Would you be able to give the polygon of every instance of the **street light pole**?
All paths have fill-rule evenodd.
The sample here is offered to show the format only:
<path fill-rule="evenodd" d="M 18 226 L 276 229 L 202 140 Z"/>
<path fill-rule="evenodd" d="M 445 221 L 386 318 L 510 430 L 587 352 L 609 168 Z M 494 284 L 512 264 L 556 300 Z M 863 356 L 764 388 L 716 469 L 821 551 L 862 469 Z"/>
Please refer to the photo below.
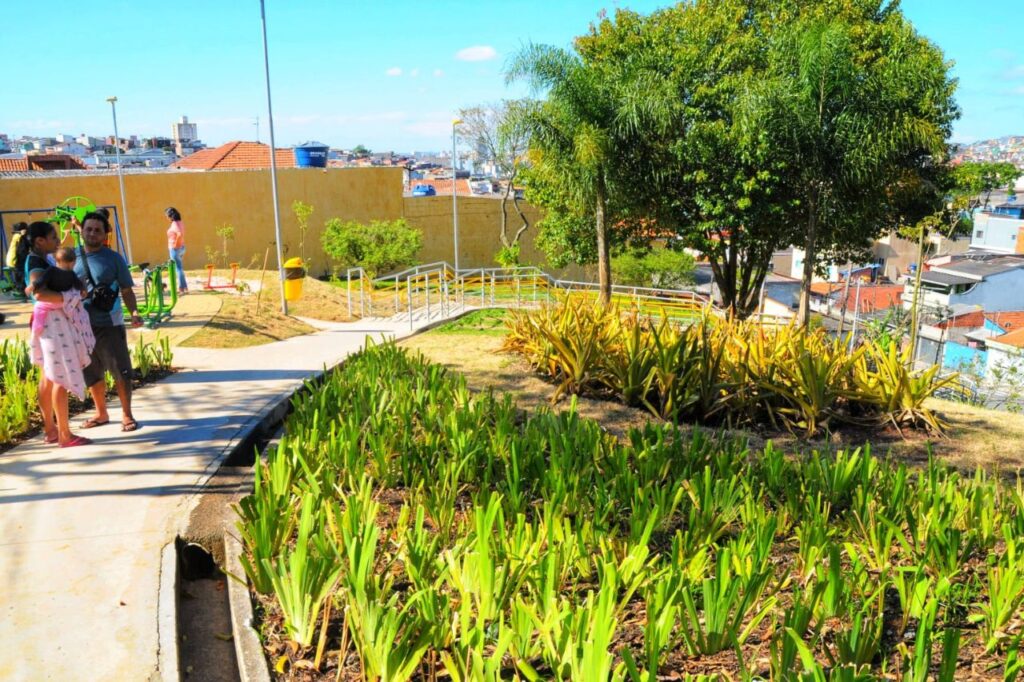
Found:
<path fill-rule="evenodd" d="M 116 108 L 117 96 L 112 96 L 105 100 L 111 104 L 114 130 L 115 144 L 115 155 L 117 163 L 117 168 L 121 200 L 121 208 L 124 225 L 124 235 L 127 258 L 129 263 L 133 262 L 132 250 L 130 240 L 130 234 L 126 201 L 126 195 L 120 155 L 120 141 L 117 123 L 116 112 Z"/>
<path fill-rule="evenodd" d="M 268 121 L 270 140 L 270 156 L 272 196 L 275 230 L 275 238 L 281 294 L 281 308 L 284 315 L 288 315 L 288 308 L 284 290 L 285 281 L 282 252 L 282 248 L 276 167 L 275 140 L 272 110 L 267 37 L 264 0 L 260 0 L 265 73 L 268 113 Z"/>
<path fill-rule="evenodd" d="M 456 163 L 456 127 L 463 122 L 459 119 L 454 119 L 452 123 L 452 185 L 453 219 L 454 251 L 454 266 L 457 277 L 459 270 L 459 255 L 458 232 L 457 203 L 457 186 Z"/>

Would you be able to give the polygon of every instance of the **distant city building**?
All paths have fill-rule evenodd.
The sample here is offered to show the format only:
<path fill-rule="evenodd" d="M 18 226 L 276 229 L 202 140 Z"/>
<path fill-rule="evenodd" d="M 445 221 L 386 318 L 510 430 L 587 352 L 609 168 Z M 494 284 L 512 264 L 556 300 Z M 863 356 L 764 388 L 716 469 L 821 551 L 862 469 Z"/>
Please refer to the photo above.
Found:
<path fill-rule="evenodd" d="M 980 141 L 958 147 L 953 158 L 955 162 L 1008 162 L 1013 163 L 1019 167 L 1024 168 L 1024 136 L 1009 136 L 1001 138 Z"/>
<path fill-rule="evenodd" d="M 104 146 L 104 138 L 96 137 L 83 133 L 77 137 L 76 137 L 74 141 L 92 150 Z"/>
<path fill-rule="evenodd" d="M 86 154 L 90 151 L 86 146 L 72 140 L 68 140 L 57 144 L 47 146 L 45 151 L 49 154 L 67 154 L 77 156 L 82 156 Z"/>
<path fill-rule="evenodd" d="M 188 121 L 188 117 L 183 115 L 177 123 L 172 124 L 172 138 L 176 153 L 180 156 L 186 156 L 193 151 L 203 147 L 199 140 L 197 125 Z"/>

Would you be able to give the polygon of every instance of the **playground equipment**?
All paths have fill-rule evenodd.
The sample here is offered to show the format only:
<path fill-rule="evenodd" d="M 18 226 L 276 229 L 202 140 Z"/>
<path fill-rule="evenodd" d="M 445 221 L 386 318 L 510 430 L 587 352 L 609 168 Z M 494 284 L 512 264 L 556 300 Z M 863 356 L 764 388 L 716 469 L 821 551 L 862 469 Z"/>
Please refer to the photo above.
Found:
<path fill-rule="evenodd" d="M 73 220 L 80 224 L 87 213 L 96 211 L 97 207 L 91 200 L 82 196 L 73 196 L 66 199 L 53 209 L 52 221 L 57 224 L 61 243 L 65 240 Z M 75 246 L 81 246 L 81 235 L 74 231 L 73 235 Z"/>
<path fill-rule="evenodd" d="M 152 268 L 148 268 L 148 263 L 143 264 L 143 296 L 138 305 L 139 314 L 143 318 L 145 326 L 151 329 L 170 318 L 178 297 L 176 264 L 172 259 L 166 263 L 157 265 Z M 129 313 L 125 312 L 126 318 Z M 166 274 L 166 285 L 164 278 Z"/>
<path fill-rule="evenodd" d="M 227 289 L 237 289 L 236 281 L 237 271 L 239 267 L 239 263 L 235 262 L 229 264 L 231 269 L 231 278 L 229 284 L 214 285 L 212 284 L 213 274 L 215 268 L 215 264 L 208 264 L 205 266 L 208 272 L 207 280 L 202 287 L 206 290 Z"/>
<path fill-rule="evenodd" d="M 33 208 L 0 210 L 0 253 L 6 253 L 10 229 L 4 222 L 10 220 L 8 216 L 19 215 L 24 217 L 18 219 L 28 221 L 43 219 L 56 223 L 62 243 L 66 237 L 73 217 L 79 222 L 89 212 L 104 208 L 110 210 L 113 241 L 109 246 L 127 259 L 127 251 L 120 224 L 117 207 L 112 205 L 99 206 L 86 197 L 72 195 L 56 206 L 49 208 Z M 0 259 L 0 280 L 6 279 L 8 269 Z M 79 245 L 79 236 L 75 233 L 75 246 Z M 41 218 L 35 214 L 42 214 Z"/>

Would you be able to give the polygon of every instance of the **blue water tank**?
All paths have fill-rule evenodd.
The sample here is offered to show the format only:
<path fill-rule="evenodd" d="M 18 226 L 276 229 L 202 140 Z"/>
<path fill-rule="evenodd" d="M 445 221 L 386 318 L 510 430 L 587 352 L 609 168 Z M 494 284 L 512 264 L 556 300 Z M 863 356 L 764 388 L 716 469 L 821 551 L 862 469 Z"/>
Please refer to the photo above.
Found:
<path fill-rule="evenodd" d="M 294 151 L 296 166 L 300 168 L 325 168 L 327 165 L 329 146 L 325 144 L 313 141 L 310 141 L 294 147 Z"/>

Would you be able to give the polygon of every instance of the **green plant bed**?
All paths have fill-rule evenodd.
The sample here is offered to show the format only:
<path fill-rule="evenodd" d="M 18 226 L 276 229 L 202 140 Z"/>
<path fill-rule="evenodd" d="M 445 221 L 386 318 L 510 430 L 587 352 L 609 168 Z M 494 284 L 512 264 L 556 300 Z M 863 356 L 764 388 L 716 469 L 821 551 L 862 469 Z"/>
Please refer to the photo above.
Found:
<path fill-rule="evenodd" d="M 42 421 L 38 409 L 37 393 L 40 370 L 30 362 L 30 345 L 19 339 L 0 341 L 0 454 L 40 432 Z M 133 385 L 139 387 L 159 380 L 172 373 L 173 353 L 167 338 L 157 335 L 154 342 L 146 342 L 141 338 L 130 350 L 135 375 Z M 72 415 L 81 413 L 92 407 L 92 401 L 88 396 L 84 402 L 69 394 L 69 410 Z M 108 373 L 106 377 L 108 395 L 116 395 L 114 383 Z"/>
<path fill-rule="evenodd" d="M 681 433 L 668 424 L 649 424 L 620 441 L 572 411 L 523 415 L 507 396 L 470 393 L 461 377 L 389 344 L 363 350 L 295 404 L 283 437 L 257 468 L 254 493 L 240 502 L 238 527 L 247 552 L 243 563 L 257 602 L 266 653 L 280 679 L 490 679 L 633 680 L 758 677 L 776 679 L 964 679 L 976 670 L 1001 675 L 1016 668 L 1024 585 L 1024 485 L 1006 486 L 982 472 L 967 478 L 933 461 L 918 471 L 873 456 L 869 448 L 791 457 L 769 444 L 754 452 L 739 438 Z"/>

